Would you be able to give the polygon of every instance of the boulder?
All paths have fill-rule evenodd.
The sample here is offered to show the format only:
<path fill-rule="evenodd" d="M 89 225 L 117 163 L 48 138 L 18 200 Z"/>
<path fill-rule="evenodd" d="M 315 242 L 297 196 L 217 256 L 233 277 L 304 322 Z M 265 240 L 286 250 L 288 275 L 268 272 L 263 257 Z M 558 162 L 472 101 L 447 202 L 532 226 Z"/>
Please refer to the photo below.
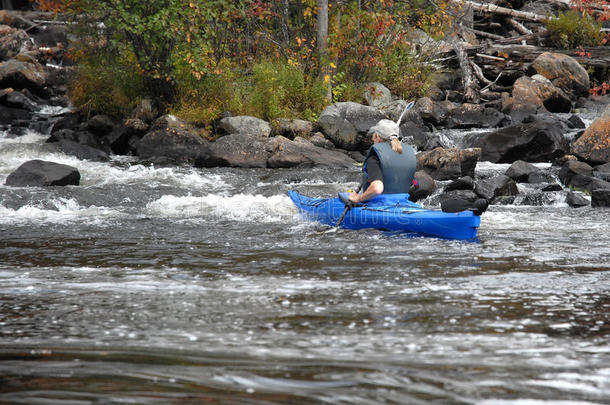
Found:
<path fill-rule="evenodd" d="M 4 25 L 0 25 L 0 60 L 7 60 L 12 58 L 21 53 L 23 53 L 34 49 L 34 43 L 27 33 L 21 29 L 17 29 Z"/>
<path fill-rule="evenodd" d="M 148 124 L 152 123 L 158 113 L 157 109 L 154 106 L 150 99 L 142 99 L 139 103 L 134 109 L 132 113 L 130 118 L 138 119 Z M 168 116 L 164 116 L 166 120 Z"/>
<path fill-rule="evenodd" d="M 31 112 L 23 109 L 7 107 L 0 105 L 0 125 L 9 125 L 13 124 L 17 121 L 29 121 L 32 115 Z"/>
<path fill-rule="evenodd" d="M 413 107 L 413 111 L 421 116 L 425 123 L 429 123 L 436 127 L 445 125 L 447 119 L 450 115 L 452 111 L 456 110 L 459 106 L 458 104 L 448 101 L 434 101 L 426 97 L 424 97 L 417 100 L 415 106 Z"/>
<path fill-rule="evenodd" d="M 470 190 L 454 190 L 443 193 L 440 197 L 440 204 L 443 212 L 459 212 L 467 210 L 471 210 L 475 212 L 476 215 L 481 215 L 487 208 L 488 204 L 487 200 L 481 198 L 474 192 Z"/>
<path fill-rule="evenodd" d="M 570 207 L 577 208 L 591 205 L 589 201 L 582 193 L 578 192 L 571 191 L 567 194 L 565 202 L 566 200 L 566 202 Z"/>
<path fill-rule="evenodd" d="M 55 186 L 78 185 L 80 181 L 80 172 L 75 168 L 70 166 L 47 161 L 37 160 L 32 160 L 24 163 L 7 177 L 5 184 L 9 186 L 21 187 L 32 186 Z"/>
<path fill-rule="evenodd" d="M 590 80 L 586 69 L 573 58 L 567 55 L 557 53 L 545 52 L 535 59 L 531 67 L 539 74 L 550 80 L 552 84 L 564 91 L 572 99 L 576 100 L 579 96 L 588 94 L 590 86 Z"/>
<path fill-rule="evenodd" d="M 43 91 L 46 81 L 46 74 L 42 66 L 38 63 L 34 61 L 23 61 L 16 59 L 12 59 L 5 62 L 0 63 L 0 88 L 28 89 L 36 93 L 45 93 Z"/>
<path fill-rule="evenodd" d="M 530 163 L 521 160 L 517 160 L 506 170 L 505 174 L 517 182 L 528 182 L 528 178 L 531 174 L 539 171 L 539 169 L 535 166 Z"/>
<path fill-rule="evenodd" d="M 248 116 L 236 116 L 234 117 L 226 117 L 221 119 L 218 124 L 218 127 L 227 134 L 231 134 L 238 133 L 254 137 L 269 137 L 271 133 L 271 127 L 269 123 L 259 118 Z"/>
<path fill-rule="evenodd" d="M 475 183 L 472 177 L 468 176 L 464 176 L 454 180 L 445 186 L 446 187 L 442 190 L 446 193 L 450 191 L 457 190 L 471 190 L 471 191 L 475 189 Z"/>
<path fill-rule="evenodd" d="M 210 144 L 210 155 L 206 162 L 206 166 L 220 166 L 250 168 L 263 168 L 267 167 L 267 161 L 269 154 L 266 148 L 264 138 L 259 138 L 244 134 L 237 133 L 228 135 L 222 137 Z"/>
<path fill-rule="evenodd" d="M 146 133 L 150 126 L 140 119 L 136 118 L 131 118 L 124 121 L 123 125 L 129 134 L 135 135 L 141 138 Z"/>
<path fill-rule="evenodd" d="M 137 147 L 137 153 L 140 158 L 163 161 L 173 163 L 181 164 L 185 163 L 198 165 L 204 165 L 210 154 L 209 142 L 200 136 L 191 132 L 181 129 L 171 129 L 160 129 L 147 133 L 140 141 Z"/>
<path fill-rule="evenodd" d="M 310 143 L 294 141 L 287 141 L 276 144 L 267 162 L 269 168 L 307 167 L 320 166 L 336 168 L 353 168 L 356 162 L 346 154 L 335 150 L 330 150 L 315 146 Z"/>
<path fill-rule="evenodd" d="M 60 117 L 55 123 L 52 128 L 51 133 L 52 134 L 55 132 L 63 129 L 76 130 L 80 127 L 82 120 L 81 115 L 77 112 L 69 112 L 60 116 Z"/>
<path fill-rule="evenodd" d="M 379 106 L 387 105 L 392 102 L 392 98 L 390 90 L 382 84 L 378 82 L 372 82 L 364 85 L 364 90 L 363 94 L 364 98 L 369 106 L 374 107 L 381 107 Z"/>
<path fill-rule="evenodd" d="M 563 184 L 567 187 L 590 192 L 597 189 L 610 189 L 610 183 L 598 178 L 593 177 L 593 168 L 586 163 L 577 161 L 567 161 L 562 167 L 559 174 L 559 177 Z"/>
<path fill-rule="evenodd" d="M 552 84 L 550 80 L 541 75 L 535 75 L 532 77 L 523 76 L 516 81 L 513 86 L 513 94 L 510 106 L 509 108 L 505 103 L 503 107 L 506 113 L 516 111 L 528 114 L 535 114 L 541 112 L 566 113 L 571 111 L 572 105 L 570 98 L 560 89 Z"/>
<path fill-rule="evenodd" d="M 88 131 L 99 137 L 106 135 L 112 131 L 116 127 L 117 123 L 110 117 L 106 115 L 95 115 L 85 123 L 84 128 Z"/>
<path fill-rule="evenodd" d="M 385 117 L 382 113 L 373 107 L 367 106 L 352 102 L 343 102 L 328 106 L 321 114 L 318 122 L 327 138 L 331 140 L 337 147 L 348 150 L 365 150 L 371 145 L 367 135 L 367 131 L 379 121 Z"/>
<path fill-rule="evenodd" d="M 309 140 L 314 146 L 321 147 L 327 149 L 334 149 L 335 147 L 333 143 L 324 137 L 324 135 L 320 132 L 316 132 Z"/>
<path fill-rule="evenodd" d="M 580 129 L 585 129 L 586 125 L 580 117 L 576 115 L 572 115 L 567 121 L 573 127 L 571 128 Z"/>
<path fill-rule="evenodd" d="M 16 91 L 12 89 L 8 89 L 0 92 L 0 104 L 9 107 L 21 109 L 26 110 L 32 112 L 37 110 L 38 108 L 36 104 L 32 99 L 22 92 Z"/>
<path fill-rule="evenodd" d="M 447 128 L 459 128 L 463 129 L 472 128 L 492 128 L 499 127 L 506 120 L 506 116 L 497 110 L 491 108 L 487 108 L 483 105 L 464 103 L 457 108 L 450 111 L 449 112 L 446 125 Z"/>
<path fill-rule="evenodd" d="M 491 201 L 498 197 L 505 196 L 515 196 L 519 194 L 516 182 L 506 175 L 499 175 L 476 182 L 475 192 L 478 196 L 487 200 Z"/>
<path fill-rule="evenodd" d="M 610 188 L 608 189 L 597 189 L 592 191 L 591 198 L 591 207 L 610 207 Z"/>
<path fill-rule="evenodd" d="M 426 172 L 422 170 L 415 171 L 414 180 L 417 181 L 417 186 L 413 187 L 409 190 L 410 198 L 408 198 L 412 201 L 418 201 L 426 198 L 432 195 L 436 189 L 436 184 L 433 178 Z"/>
<path fill-rule="evenodd" d="M 102 145 L 104 145 L 105 149 L 109 149 L 115 154 L 120 155 L 124 155 L 128 154 L 131 150 L 129 143 L 130 140 L 133 135 L 127 128 L 122 126 L 118 126 L 113 130 L 105 135 L 100 137 L 100 141 Z"/>
<path fill-rule="evenodd" d="M 533 123 L 521 124 L 482 134 L 476 134 L 465 138 L 465 145 L 481 149 L 481 160 L 496 163 L 511 163 L 517 160 L 522 160 L 530 162 L 546 162 L 566 154 L 568 147 L 567 142 L 563 135 L 561 124 L 551 121 L 537 121 Z"/>
<path fill-rule="evenodd" d="M 450 180 L 465 176 L 469 176 L 474 178 L 474 173 L 476 166 L 481 154 L 481 150 L 476 148 L 472 149 L 452 149 L 436 148 L 433 151 L 417 153 L 417 170 L 424 170 L 436 180 Z"/>
<path fill-rule="evenodd" d="M 606 163 L 602 165 L 600 165 L 595 167 L 593 173 L 594 176 L 601 179 L 605 181 L 610 181 L 610 163 Z"/>
<path fill-rule="evenodd" d="M 597 118 L 574 143 L 572 147 L 572 153 L 582 160 L 594 164 L 601 164 L 610 162 L 610 105 L 599 118 Z"/>
<path fill-rule="evenodd" d="M 109 157 L 107 153 L 97 148 L 92 147 L 87 145 L 64 139 L 56 143 L 59 150 L 68 155 L 74 156 L 81 160 L 100 161 L 108 161 Z"/>
<path fill-rule="evenodd" d="M 278 135 L 284 136 L 289 139 L 295 139 L 295 137 L 309 137 L 314 129 L 313 123 L 309 121 L 294 119 L 280 118 L 276 120 L 277 128 L 274 132 Z"/>
<path fill-rule="evenodd" d="M 151 124 L 149 133 L 158 130 L 169 130 L 174 129 L 191 131 L 191 126 L 187 122 L 180 118 L 170 114 L 166 114 L 158 118 Z"/>

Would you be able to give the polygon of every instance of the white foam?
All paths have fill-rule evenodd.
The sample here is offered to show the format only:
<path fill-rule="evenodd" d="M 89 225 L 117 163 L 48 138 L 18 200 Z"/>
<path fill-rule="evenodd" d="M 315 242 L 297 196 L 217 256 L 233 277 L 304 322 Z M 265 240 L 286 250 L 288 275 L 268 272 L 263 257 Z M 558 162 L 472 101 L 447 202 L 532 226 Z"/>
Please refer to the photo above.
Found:
<path fill-rule="evenodd" d="M 260 195 L 239 194 L 231 196 L 216 194 L 209 194 L 203 197 L 166 195 L 150 203 L 146 207 L 150 214 L 177 217 L 192 217 L 203 216 L 207 218 L 211 216 L 221 219 L 228 219 L 243 222 L 291 222 L 295 216 L 296 211 L 288 196 L 278 195 L 267 197 Z"/>
<path fill-rule="evenodd" d="M 34 222 L 64 223 L 77 221 L 81 223 L 84 219 L 89 218 L 91 223 L 100 223 L 110 217 L 115 217 L 121 215 L 121 212 L 105 207 L 92 206 L 86 207 L 81 207 L 75 199 L 58 198 L 48 201 L 55 209 L 46 208 L 39 205 L 26 205 L 16 209 L 8 208 L 0 204 L 0 224 L 16 224 Z"/>

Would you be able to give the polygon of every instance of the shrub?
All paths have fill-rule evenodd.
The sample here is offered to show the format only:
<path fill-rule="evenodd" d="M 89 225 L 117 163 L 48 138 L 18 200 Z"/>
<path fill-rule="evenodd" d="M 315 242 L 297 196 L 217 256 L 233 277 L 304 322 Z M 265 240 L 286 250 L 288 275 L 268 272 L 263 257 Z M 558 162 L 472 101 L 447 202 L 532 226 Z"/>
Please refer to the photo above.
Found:
<path fill-rule="evenodd" d="M 601 31 L 601 23 L 587 13 L 583 13 L 573 10 L 564 13 L 560 12 L 557 18 L 546 21 L 545 25 L 548 31 L 550 40 L 557 46 L 566 49 L 572 49 L 581 46 L 601 46 L 604 35 Z"/>

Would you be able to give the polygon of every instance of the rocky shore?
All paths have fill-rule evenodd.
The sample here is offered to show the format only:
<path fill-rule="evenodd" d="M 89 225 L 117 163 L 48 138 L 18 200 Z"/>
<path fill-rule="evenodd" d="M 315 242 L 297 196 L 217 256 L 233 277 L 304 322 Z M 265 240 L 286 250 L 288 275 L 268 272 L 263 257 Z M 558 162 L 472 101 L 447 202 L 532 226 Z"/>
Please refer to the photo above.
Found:
<path fill-rule="evenodd" d="M 192 165 L 196 167 L 284 168 L 320 166 L 350 168 L 362 162 L 370 143 L 366 133 L 370 127 L 383 118 L 397 120 L 407 101 L 394 98 L 380 82 L 364 85 L 364 97 L 369 105 L 348 102 L 332 104 L 321 112 L 317 122 L 288 119 L 266 122 L 255 117 L 227 115 L 216 123 L 212 142 L 202 136 L 202 130 L 191 126 L 178 117 L 158 114 L 152 102 L 144 99 L 129 118 L 121 121 L 102 115 L 86 117 L 70 109 L 66 86 L 72 67 L 64 55 L 67 38 L 65 25 L 55 23 L 44 13 L 2 12 L 0 17 L 0 129 L 11 137 L 21 137 L 28 128 L 49 135 L 48 142 L 64 153 L 86 160 L 108 160 L 111 154 L 138 156 L 141 161 L 164 165 Z M 528 201 L 534 205 L 545 202 L 544 193 L 568 189 L 566 200 L 570 206 L 609 207 L 610 201 L 610 97 L 588 96 L 589 78 L 586 70 L 573 58 L 563 54 L 549 52 L 539 55 L 500 99 L 474 104 L 461 103 L 459 74 L 437 74 L 432 97 L 419 99 L 403 120 L 400 130 L 405 142 L 417 147 L 418 185 L 411 198 L 418 201 L 429 196 L 439 187 L 444 187 L 441 198 L 486 199 L 492 204 L 514 203 L 519 191 L 516 183 L 528 183 L 537 190 L 539 201 Z M 13 186 L 40 186 L 78 184 L 78 170 L 49 162 L 29 161 L 11 174 L 5 184 Z M 475 169 L 478 161 L 511 164 L 505 174 L 484 178 L 476 178 Z M 443 132 L 451 129 L 473 129 L 460 140 L 460 147 L 449 147 L 443 139 Z M 596 118 L 588 128 L 573 111 L 596 113 Z M 60 114 L 41 114 L 41 106 L 56 106 Z M 552 163 L 549 169 L 540 169 L 532 163 Z M 554 182 L 557 175 L 562 184 Z"/>

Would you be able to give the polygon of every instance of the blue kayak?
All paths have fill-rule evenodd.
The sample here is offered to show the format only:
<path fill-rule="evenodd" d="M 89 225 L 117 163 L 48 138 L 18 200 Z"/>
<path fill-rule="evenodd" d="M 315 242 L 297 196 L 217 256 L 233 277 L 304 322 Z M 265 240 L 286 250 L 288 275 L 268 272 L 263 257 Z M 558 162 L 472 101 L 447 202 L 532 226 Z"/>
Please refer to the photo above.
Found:
<path fill-rule="evenodd" d="M 340 225 L 341 227 L 354 230 L 372 228 L 386 231 L 410 233 L 420 236 L 427 236 L 450 239 L 468 240 L 476 238 L 478 228 L 480 224 L 480 217 L 469 210 L 455 213 L 423 208 L 421 205 L 409 201 L 409 194 L 383 194 L 372 199 L 359 206 L 355 206 L 347 211 Z M 292 189 L 288 194 L 300 212 L 305 218 L 323 223 L 328 225 L 335 226 L 345 210 L 345 203 L 339 198 L 313 198 L 302 195 Z M 346 200 L 346 194 L 341 197 Z"/>

